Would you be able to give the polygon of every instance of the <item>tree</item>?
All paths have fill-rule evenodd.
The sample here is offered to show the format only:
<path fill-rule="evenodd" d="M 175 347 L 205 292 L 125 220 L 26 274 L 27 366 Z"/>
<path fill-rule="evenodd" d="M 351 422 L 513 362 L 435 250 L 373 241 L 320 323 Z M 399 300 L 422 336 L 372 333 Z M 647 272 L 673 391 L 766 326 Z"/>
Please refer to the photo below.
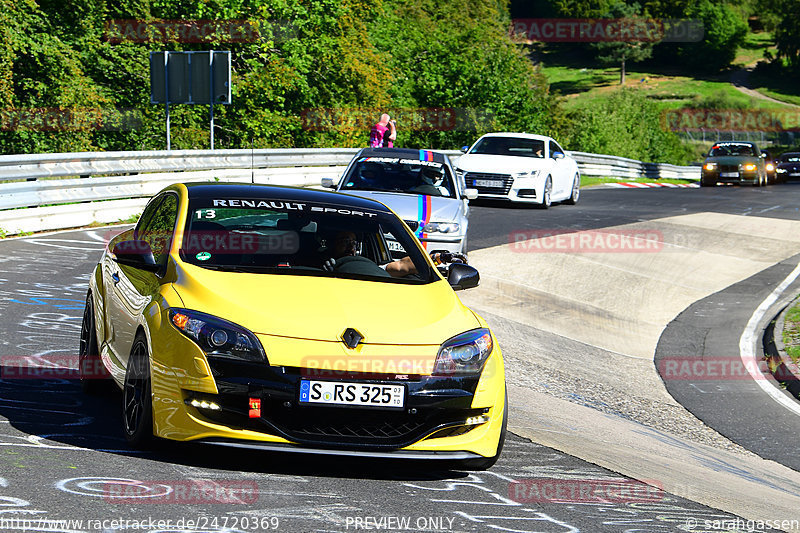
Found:
<path fill-rule="evenodd" d="M 597 52 L 597 59 L 606 64 L 620 64 L 620 85 L 625 85 L 626 67 L 626 61 L 638 62 L 651 57 L 655 37 L 652 27 L 645 18 L 641 16 L 641 6 L 637 3 L 630 4 L 620 3 L 613 4 L 606 14 L 606 18 L 618 19 L 617 30 L 619 40 L 604 42 L 600 42 L 593 45 Z"/>
<path fill-rule="evenodd" d="M 794 1 L 784 0 L 779 3 L 782 13 L 782 17 L 776 27 L 774 34 L 779 58 L 784 58 L 791 68 L 796 70 L 800 70 L 800 2 Z"/>
<path fill-rule="evenodd" d="M 678 54 L 681 63 L 706 71 L 719 71 L 729 66 L 735 58 L 738 49 L 743 43 L 748 31 L 748 26 L 741 16 L 726 4 L 719 4 L 706 0 L 702 0 L 692 5 L 687 12 L 687 17 L 702 20 L 704 29 L 704 36 L 702 41 L 697 43 L 686 43 L 680 47 Z"/>

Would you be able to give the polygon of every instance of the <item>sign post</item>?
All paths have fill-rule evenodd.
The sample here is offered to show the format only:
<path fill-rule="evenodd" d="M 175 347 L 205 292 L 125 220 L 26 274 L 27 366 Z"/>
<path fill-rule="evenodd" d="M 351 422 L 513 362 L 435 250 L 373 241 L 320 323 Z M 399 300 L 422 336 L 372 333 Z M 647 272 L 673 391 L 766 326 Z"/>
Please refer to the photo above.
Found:
<path fill-rule="evenodd" d="M 214 103 L 231 105 L 231 56 L 229 51 L 211 51 L 198 52 L 176 52 L 172 51 L 150 52 L 151 104 L 165 103 L 166 110 L 167 150 L 171 149 L 169 104 L 207 104 L 211 107 L 209 111 L 210 127 L 210 147 L 214 150 Z"/>

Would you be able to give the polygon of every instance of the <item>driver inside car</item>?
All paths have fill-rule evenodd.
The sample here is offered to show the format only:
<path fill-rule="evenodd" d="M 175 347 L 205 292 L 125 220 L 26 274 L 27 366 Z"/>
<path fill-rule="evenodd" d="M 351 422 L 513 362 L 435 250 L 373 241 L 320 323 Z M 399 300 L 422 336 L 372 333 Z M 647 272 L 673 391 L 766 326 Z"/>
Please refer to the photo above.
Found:
<path fill-rule="evenodd" d="M 361 245 L 355 233 L 351 231 L 338 231 L 334 237 L 330 248 L 334 256 L 324 262 L 323 268 L 330 272 L 334 271 L 347 273 L 384 276 L 388 275 L 397 278 L 418 274 L 417 268 L 409 256 L 378 266 L 372 260 L 358 255 Z M 430 254 L 435 265 L 447 263 L 467 263 L 467 258 L 463 254 L 444 251 L 435 251 Z"/>
<path fill-rule="evenodd" d="M 437 167 L 423 166 L 419 173 L 420 183 L 411 189 L 412 192 L 434 196 L 441 196 L 450 197 L 450 192 L 444 184 L 445 180 L 445 171 L 441 166 Z"/>

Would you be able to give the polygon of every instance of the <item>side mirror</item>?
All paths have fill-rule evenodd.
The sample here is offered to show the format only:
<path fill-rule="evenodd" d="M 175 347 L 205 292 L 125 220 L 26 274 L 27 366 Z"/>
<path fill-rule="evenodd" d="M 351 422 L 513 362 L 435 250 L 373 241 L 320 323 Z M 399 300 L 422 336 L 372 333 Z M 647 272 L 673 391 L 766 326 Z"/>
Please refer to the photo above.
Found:
<path fill-rule="evenodd" d="M 552 154 L 552 158 L 556 160 L 565 158 L 565 154 L 561 152 L 553 152 Z"/>
<path fill-rule="evenodd" d="M 155 261 L 151 248 L 148 242 L 140 240 L 129 240 L 127 241 L 122 241 L 116 244 L 112 252 L 114 256 L 113 260 L 119 264 L 128 266 L 152 272 L 158 271 L 161 267 Z"/>
<path fill-rule="evenodd" d="M 464 197 L 469 200 L 474 200 L 478 198 L 478 191 L 477 189 L 473 189 L 467 188 L 464 192 Z"/>
<path fill-rule="evenodd" d="M 462 146 L 460 149 L 460 150 L 462 153 L 466 153 L 469 149 L 469 146 Z"/>
<path fill-rule="evenodd" d="M 325 188 L 334 189 L 336 188 L 337 184 L 332 178 L 322 178 L 321 181 L 321 186 Z"/>
<path fill-rule="evenodd" d="M 416 232 L 419 227 L 419 221 L 407 220 L 403 220 L 412 232 Z"/>
<path fill-rule="evenodd" d="M 478 270 L 472 266 L 460 263 L 453 263 L 448 268 L 448 274 L 447 278 L 450 285 L 454 290 L 462 290 L 477 287 L 479 284 L 480 278 Z"/>

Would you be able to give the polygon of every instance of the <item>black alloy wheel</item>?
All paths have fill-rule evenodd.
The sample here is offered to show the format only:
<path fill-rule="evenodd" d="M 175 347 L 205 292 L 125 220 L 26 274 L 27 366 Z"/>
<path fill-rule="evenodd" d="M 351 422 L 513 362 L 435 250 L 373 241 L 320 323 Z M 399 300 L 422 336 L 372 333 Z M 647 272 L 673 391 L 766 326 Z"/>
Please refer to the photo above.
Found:
<path fill-rule="evenodd" d="M 140 333 L 136 337 L 128 360 L 123 389 L 123 427 L 126 439 L 132 447 L 140 449 L 149 447 L 154 441 L 149 352 L 144 334 Z"/>

